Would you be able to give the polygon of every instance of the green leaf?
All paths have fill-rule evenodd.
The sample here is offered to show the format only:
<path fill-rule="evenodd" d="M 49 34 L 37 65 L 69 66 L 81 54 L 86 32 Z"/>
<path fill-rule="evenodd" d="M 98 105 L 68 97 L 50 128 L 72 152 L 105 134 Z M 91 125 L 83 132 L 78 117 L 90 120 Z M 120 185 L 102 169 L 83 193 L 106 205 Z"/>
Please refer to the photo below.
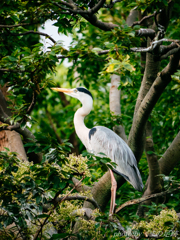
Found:
<path fill-rule="evenodd" d="M 40 214 L 36 216 L 35 219 L 46 218 L 47 217 L 51 217 L 47 214 Z"/>
<path fill-rule="evenodd" d="M 8 59 L 11 61 L 17 61 L 17 58 L 16 58 L 12 56 L 8 56 Z"/>

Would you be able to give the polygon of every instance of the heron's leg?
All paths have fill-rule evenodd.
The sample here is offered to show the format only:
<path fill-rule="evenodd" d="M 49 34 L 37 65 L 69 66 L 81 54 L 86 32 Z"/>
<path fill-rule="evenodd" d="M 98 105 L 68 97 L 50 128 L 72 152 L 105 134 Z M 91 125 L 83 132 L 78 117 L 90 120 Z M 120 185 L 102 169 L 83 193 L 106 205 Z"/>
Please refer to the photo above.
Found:
<path fill-rule="evenodd" d="M 111 169 L 109 169 L 111 178 L 111 198 L 110 209 L 109 216 L 112 216 L 114 212 L 115 208 L 115 207 L 116 203 L 115 205 L 116 195 L 117 183 L 115 179 L 114 175 Z"/>

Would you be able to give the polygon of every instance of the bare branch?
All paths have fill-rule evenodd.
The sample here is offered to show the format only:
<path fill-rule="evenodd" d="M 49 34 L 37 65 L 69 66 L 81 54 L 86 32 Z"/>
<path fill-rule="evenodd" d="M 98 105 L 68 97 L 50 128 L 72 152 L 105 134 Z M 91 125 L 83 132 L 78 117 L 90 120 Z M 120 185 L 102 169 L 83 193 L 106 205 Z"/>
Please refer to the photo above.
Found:
<path fill-rule="evenodd" d="M 94 13 L 98 12 L 98 11 L 102 6 L 103 8 L 103 6 L 106 1 L 107 0 L 99 0 L 99 1 L 89 12 L 90 14 L 94 14 Z"/>
<path fill-rule="evenodd" d="M 146 20 L 155 16 L 156 13 L 154 13 L 148 16 L 143 17 L 140 21 L 137 21 L 132 24 L 131 27 L 134 27 L 136 25 L 140 25 Z"/>
<path fill-rule="evenodd" d="M 180 48 L 175 48 L 171 50 L 165 54 L 160 57 L 160 60 L 166 59 L 167 57 L 174 54 L 178 52 Z"/>
<path fill-rule="evenodd" d="M 152 40 L 155 36 L 156 32 L 152 29 L 146 29 L 140 28 L 142 29 L 136 30 L 136 36 L 140 36 L 141 37 L 145 36 L 146 37 L 150 37 Z"/>
<path fill-rule="evenodd" d="M 83 17 L 90 23 L 94 26 L 95 26 L 102 30 L 106 31 L 110 31 L 115 28 L 119 26 L 118 25 L 111 23 L 106 23 L 98 20 L 96 16 L 97 15 L 93 15 L 89 17 L 87 14 L 81 14 L 82 18 Z"/>
<path fill-rule="evenodd" d="M 11 33 L 11 35 L 16 36 L 18 36 L 30 34 L 35 34 L 44 36 L 48 38 L 54 43 L 56 43 L 56 41 L 51 37 L 47 34 L 42 32 L 30 30 L 30 31 L 25 32 L 21 33 Z"/>
<path fill-rule="evenodd" d="M 169 189 L 163 192 L 150 195 L 136 199 L 135 199 L 128 201 L 120 206 L 120 207 L 117 208 L 115 212 L 116 213 L 120 212 L 122 209 L 128 206 L 138 204 L 147 200 L 150 199 L 162 196 L 164 196 L 173 192 L 178 191 L 180 190 L 180 187 L 176 187 L 178 188 Z"/>
<path fill-rule="evenodd" d="M 156 48 L 157 44 L 159 44 L 163 42 L 171 42 L 175 43 L 179 48 L 180 46 L 179 44 L 180 42 L 179 40 L 168 39 L 162 38 L 164 39 L 157 40 L 152 42 L 150 46 L 146 48 L 131 48 L 130 50 L 134 52 L 148 52 L 153 53 L 154 49 Z"/>

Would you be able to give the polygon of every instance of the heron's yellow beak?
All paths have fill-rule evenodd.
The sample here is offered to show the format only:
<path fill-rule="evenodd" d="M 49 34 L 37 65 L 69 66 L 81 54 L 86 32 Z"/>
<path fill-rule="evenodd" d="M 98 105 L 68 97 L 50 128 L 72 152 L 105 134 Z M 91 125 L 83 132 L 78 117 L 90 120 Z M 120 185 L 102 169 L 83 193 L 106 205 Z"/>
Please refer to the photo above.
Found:
<path fill-rule="evenodd" d="M 68 93 L 72 93 L 74 91 L 72 89 L 58 88 L 51 88 L 52 90 L 60 92 Z"/>

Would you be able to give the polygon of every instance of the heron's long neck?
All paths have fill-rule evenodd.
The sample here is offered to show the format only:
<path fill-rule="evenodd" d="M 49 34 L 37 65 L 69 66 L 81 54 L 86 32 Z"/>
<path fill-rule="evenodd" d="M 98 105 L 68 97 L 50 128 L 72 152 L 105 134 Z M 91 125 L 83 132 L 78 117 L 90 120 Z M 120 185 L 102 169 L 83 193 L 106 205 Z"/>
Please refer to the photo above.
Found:
<path fill-rule="evenodd" d="M 90 129 L 85 126 L 84 121 L 85 116 L 87 116 L 90 112 L 92 108 L 92 102 L 87 103 L 83 104 L 83 106 L 77 110 L 74 116 L 74 124 L 76 132 L 78 136 L 87 149 L 89 148 L 88 143 L 89 145 L 89 136 L 88 138 L 89 131 Z"/>

